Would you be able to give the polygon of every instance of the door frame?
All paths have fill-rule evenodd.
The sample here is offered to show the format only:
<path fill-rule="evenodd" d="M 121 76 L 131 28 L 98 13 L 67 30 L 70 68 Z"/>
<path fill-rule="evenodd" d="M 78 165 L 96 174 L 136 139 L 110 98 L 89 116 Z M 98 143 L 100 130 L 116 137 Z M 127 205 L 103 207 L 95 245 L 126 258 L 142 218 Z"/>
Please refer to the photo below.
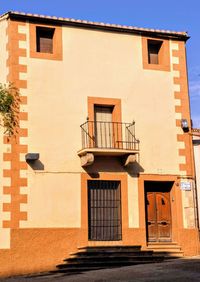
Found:
<path fill-rule="evenodd" d="M 85 173 L 81 173 L 81 231 L 81 237 L 84 238 L 84 241 L 91 242 L 88 238 L 88 184 L 88 180 L 103 180 L 120 181 L 121 185 L 121 222 L 122 234 L 122 238 L 120 241 L 92 241 L 96 244 L 100 243 L 100 245 L 105 245 L 105 242 L 106 242 L 106 245 L 113 244 L 113 242 L 117 242 L 117 244 L 123 243 L 124 237 L 124 232 L 126 232 L 128 228 L 128 190 L 127 177 L 126 173 L 119 173 L 121 174 L 115 173 L 116 174 L 110 173 L 105 173 L 103 172 L 101 173 L 94 174 L 90 173 L 91 174 Z"/>
<path fill-rule="evenodd" d="M 88 117 L 89 121 L 94 121 L 94 107 L 95 105 L 104 106 L 108 106 L 113 107 L 112 117 L 112 121 L 115 122 L 121 122 L 122 118 L 121 111 L 121 99 L 110 98 L 96 97 L 88 97 Z"/>
<path fill-rule="evenodd" d="M 88 193 L 88 240 L 93 241 L 122 241 L 122 229 L 121 206 L 121 181 L 117 180 L 88 180 L 88 189 L 87 187 Z M 107 193 L 104 192 L 109 189 L 109 193 L 110 197 L 109 199 L 106 197 Z M 100 216 L 101 214 L 100 218 L 96 217 L 97 212 Z M 113 211 L 117 214 L 116 219 L 113 212 Z M 99 219 L 100 225 L 96 223 L 98 219 Z M 95 196 L 98 190 L 98 197 Z M 115 220 L 117 220 L 117 225 L 115 225 Z M 94 204 L 94 200 L 97 204 L 98 201 L 98 205 Z M 111 204 L 114 203 L 114 206 Z M 109 215 L 111 218 L 110 220 Z"/>
<path fill-rule="evenodd" d="M 95 106 L 105 106 L 111 107 L 113 108 L 112 113 L 112 122 L 115 123 L 121 123 L 122 121 L 121 103 L 121 99 L 116 98 L 112 98 L 94 97 L 87 97 L 88 107 L 88 120 L 94 122 L 95 120 L 95 114 L 94 110 Z M 94 130 L 93 126 L 89 125 L 89 130 L 90 136 L 93 136 L 94 132 Z M 95 145 L 95 141 L 92 141 L 92 142 L 91 146 L 94 147 Z M 119 140 L 123 139 L 122 138 L 121 134 L 118 133 L 119 137 Z M 116 146 L 116 144 L 113 145 Z"/>
<path fill-rule="evenodd" d="M 171 242 L 172 240 L 172 221 L 171 202 L 171 192 L 173 184 L 173 182 L 169 181 L 145 181 L 144 184 L 145 205 L 145 212 L 146 230 L 146 239 L 148 243 L 153 242 L 159 243 L 166 242 Z M 167 193 L 165 192 L 169 193 L 169 211 L 170 223 L 170 227 L 169 231 L 170 235 L 168 239 L 163 239 L 159 238 L 158 233 L 160 232 L 158 232 L 157 207 L 156 193 Z M 149 240 L 148 220 L 147 201 L 147 196 L 148 192 L 153 193 L 155 208 L 154 212 L 156 213 L 156 227 L 157 231 L 156 238 L 158 240 Z M 162 184 L 163 183 L 169 183 L 169 187 L 163 187 L 164 189 L 159 190 L 156 186 L 160 184 L 161 186 Z M 146 187 L 149 185 L 146 183 L 152 183 L 152 188 L 150 187 Z"/>
<path fill-rule="evenodd" d="M 139 209 L 139 224 L 140 228 L 146 231 L 146 227 L 145 206 L 145 193 L 144 182 L 147 181 L 168 181 L 173 182 L 173 185 L 171 189 L 171 208 L 172 222 L 171 235 L 172 241 L 179 242 L 180 238 L 180 236 L 179 232 L 183 227 L 183 219 L 182 202 L 182 198 L 180 186 L 180 179 L 178 176 L 174 175 L 166 175 L 144 174 L 140 174 L 138 180 L 138 187 Z M 147 239 L 145 236 L 144 240 L 145 238 L 146 245 L 148 245 Z"/>

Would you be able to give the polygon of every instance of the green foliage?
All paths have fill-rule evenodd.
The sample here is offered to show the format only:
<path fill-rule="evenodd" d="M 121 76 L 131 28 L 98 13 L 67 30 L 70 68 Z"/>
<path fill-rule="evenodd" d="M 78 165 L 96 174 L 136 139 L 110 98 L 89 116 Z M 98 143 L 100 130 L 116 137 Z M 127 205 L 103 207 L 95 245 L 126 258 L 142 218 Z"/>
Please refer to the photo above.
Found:
<path fill-rule="evenodd" d="M 1 84 L 0 82 L 0 126 L 3 126 L 5 129 L 4 133 L 10 136 L 15 134 L 17 130 L 19 124 L 18 120 L 19 110 L 19 104 L 20 102 L 19 93 L 18 89 L 11 84 L 10 82 L 7 86 L 7 84 Z"/>

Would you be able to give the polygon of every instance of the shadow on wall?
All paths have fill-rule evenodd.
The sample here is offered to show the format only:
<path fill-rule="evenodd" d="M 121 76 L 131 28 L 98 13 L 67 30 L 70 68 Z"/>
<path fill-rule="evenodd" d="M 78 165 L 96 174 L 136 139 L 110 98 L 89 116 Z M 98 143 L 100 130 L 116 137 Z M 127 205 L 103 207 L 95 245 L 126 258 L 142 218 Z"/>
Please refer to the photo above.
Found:
<path fill-rule="evenodd" d="M 39 160 L 35 160 L 37 161 L 27 161 L 27 164 L 34 170 L 44 170 L 44 164 Z"/>
<path fill-rule="evenodd" d="M 125 167 L 124 167 L 121 159 L 117 157 L 111 157 L 113 158 L 107 157 L 98 157 L 96 156 L 93 164 L 87 167 L 82 168 L 92 177 L 98 178 L 100 172 L 126 172 L 132 177 L 137 177 L 139 173 L 144 172 L 144 170 L 142 166 L 137 162 L 136 162 Z"/>
<path fill-rule="evenodd" d="M 127 168 L 125 169 L 128 174 L 133 177 L 137 177 L 140 173 L 144 172 L 144 169 L 137 161 L 133 163 L 125 167 Z"/>
<path fill-rule="evenodd" d="M 140 174 L 138 173 L 144 172 L 143 168 L 137 161 L 127 166 L 123 166 L 123 162 L 120 158 L 114 157 L 116 158 L 104 157 L 99 157 L 95 156 L 95 162 L 90 166 L 82 168 L 87 172 L 87 173 L 93 177 L 98 178 L 99 173 L 102 172 L 126 172 L 132 177 L 136 177 Z M 43 170 L 45 169 L 44 164 L 39 160 L 35 160 L 37 161 L 27 161 L 27 164 L 34 170 Z"/>

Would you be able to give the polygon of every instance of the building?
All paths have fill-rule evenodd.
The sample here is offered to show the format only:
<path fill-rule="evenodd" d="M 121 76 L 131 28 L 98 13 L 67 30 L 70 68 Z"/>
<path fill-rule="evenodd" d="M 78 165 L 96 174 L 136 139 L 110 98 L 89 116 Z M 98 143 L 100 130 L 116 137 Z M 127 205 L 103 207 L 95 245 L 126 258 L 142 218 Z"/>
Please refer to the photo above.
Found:
<path fill-rule="evenodd" d="M 193 130 L 192 128 L 193 139 L 194 157 L 195 169 L 196 181 L 197 199 L 198 214 L 199 214 L 200 208 L 200 129 L 196 128 L 194 128 Z M 200 221 L 198 216 L 198 223 L 200 227 Z"/>
<path fill-rule="evenodd" d="M 180 246 L 185 256 L 198 254 L 199 243 L 194 196 L 194 171 L 185 50 L 185 43 L 188 38 L 187 33 L 147 29 L 27 14 L 15 12 L 9 12 L 0 17 L 0 70 L 0 79 L 2 83 L 10 81 L 20 90 L 21 98 L 18 134 L 8 141 L 1 129 L 0 160 L 1 175 L 0 216 L 0 256 L 3 275 L 52 269 L 78 247 L 102 245 L 140 245 L 144 248 L 153 248 L 153 244 L 173 243 Z"/>

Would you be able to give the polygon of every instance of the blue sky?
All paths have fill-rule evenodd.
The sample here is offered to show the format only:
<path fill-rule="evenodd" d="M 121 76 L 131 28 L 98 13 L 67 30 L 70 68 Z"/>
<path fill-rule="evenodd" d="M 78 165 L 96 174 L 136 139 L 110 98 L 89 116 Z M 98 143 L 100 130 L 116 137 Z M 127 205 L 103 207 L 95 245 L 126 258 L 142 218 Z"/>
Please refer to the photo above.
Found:
<path fill-rule="evenodd" d="M 200 51 L 200 0 L 168 0 L 164 1 L 158 0 L 91 0 L 0 0 L 0 14 L 4 13 L 10 10 L 58 16 L 79 19 L 84 19 L 94 21 L 130 25 L 141 27 L 182 31 L 187 31 L 191 37 L 187 43 L 187 58 L 190 93 L 192 116 L 194 127 L 200 127 Z"/>

